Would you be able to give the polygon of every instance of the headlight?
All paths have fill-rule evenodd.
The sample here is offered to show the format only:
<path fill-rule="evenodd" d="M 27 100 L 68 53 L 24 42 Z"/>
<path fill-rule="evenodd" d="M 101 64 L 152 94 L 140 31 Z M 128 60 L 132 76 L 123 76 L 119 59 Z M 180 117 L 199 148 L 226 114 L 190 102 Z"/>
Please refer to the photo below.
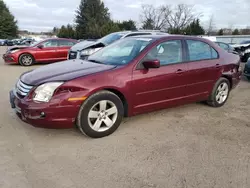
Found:
<path fill-rule="evenodd" d="M 33 100 L 37 102 L 49 102 L 53 95 L 55 90 L 61 85 L 64 83 L 62 82 L 49 82 L 51 83 L 46 83 L 41 85 L 36 88 L 34 93 Z"/>
<path fill-rule="evenodd" d="M 21 49 L 18 49 L 10 51 L 10 53 L 14 53 L 19 51 Z"/>
<path fill-rule="evenodd" d="M 87 56 L 92 54 L 97 50 L 95 49 L 87 49 L 82 51 L 81 52 L 81 56 Z"/>

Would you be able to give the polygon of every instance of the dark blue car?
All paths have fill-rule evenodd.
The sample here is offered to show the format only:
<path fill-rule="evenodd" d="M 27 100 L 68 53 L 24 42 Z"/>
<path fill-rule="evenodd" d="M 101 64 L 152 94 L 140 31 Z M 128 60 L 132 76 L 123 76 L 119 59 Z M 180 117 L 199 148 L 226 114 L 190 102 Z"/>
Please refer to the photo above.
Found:
<path fill-rule="evenodd" d="M 250 59 L 249 57 L 245 65 L 244 72 L 243 73 L 246 78 L 250 81 Z"/>

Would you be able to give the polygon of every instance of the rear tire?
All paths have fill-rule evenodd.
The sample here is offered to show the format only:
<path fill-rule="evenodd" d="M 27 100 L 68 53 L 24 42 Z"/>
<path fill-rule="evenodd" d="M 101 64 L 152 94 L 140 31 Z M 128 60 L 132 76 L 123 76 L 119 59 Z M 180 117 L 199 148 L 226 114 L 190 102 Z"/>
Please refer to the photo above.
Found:
<path fill-rule="evenodd" d="M 226 102 L 229 96 L 230 90 L 230 83 L 228 79 L 221 77 L 215 84 L 207 102 L 207 104 L 213 107 L 219 107 L 223 106 Z"/>
<path fill-rule="evenodd" d="M 121 123 L 122 119 L 124 115 L 124 109 L 123 104 L 119 97 L 113 93 L 108 91 L 101 91 L 94 94 L 87 99 L 82 105 L 79 112 L 77 119 L 77 125 L 80 131 L 84 134 L 92 138 L 101 138 L 107 136 L 111 134 L 118 128 Z"/>
<path fill-rule="evenodd" d="M 20 54 L 19 60 L 19 64 L 23 66 L 30 66 L 34 64 L 35 62 L 35 60 L 33 56 L 29 54 L 22 54 L 21 56 Z"/>

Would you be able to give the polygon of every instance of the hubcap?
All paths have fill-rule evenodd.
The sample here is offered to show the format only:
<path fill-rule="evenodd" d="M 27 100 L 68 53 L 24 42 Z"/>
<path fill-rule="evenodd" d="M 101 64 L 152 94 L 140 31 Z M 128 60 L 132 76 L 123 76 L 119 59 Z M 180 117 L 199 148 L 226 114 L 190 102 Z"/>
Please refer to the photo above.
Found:
<path fill-rule="evenodd" d="M 91 128 L 96 131 L 99 132 L 103 132 L 109 129 L 113 126 L 117 119 L 118 114 L 118 110 L 115 104 L 112 102 L 108 100 L 104 100 L 100 101 L 93 106 L 89 112 L 88 117 L 88 122 Z"/>
<path fill-rule="evenodd" d="M 224 83 L 221 83 L 217 89 L 216 94 L 216 101 L 220 104 L 222 104 L 227 99 L 229 90 L 228 84 L 226 82 L 222 82 Z"/>
<path fill-rule="evenodd" d="M 30 56 L 26 55 L 22 57 L 22 63 L 25 65 L 30 65 L 32 62 L 32 58 Z"/>

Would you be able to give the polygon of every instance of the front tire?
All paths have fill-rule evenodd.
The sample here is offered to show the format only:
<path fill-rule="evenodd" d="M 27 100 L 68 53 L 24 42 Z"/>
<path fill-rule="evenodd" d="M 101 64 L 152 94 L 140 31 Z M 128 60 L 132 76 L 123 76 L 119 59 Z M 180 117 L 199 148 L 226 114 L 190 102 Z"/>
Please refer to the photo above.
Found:
<path fill-rule="evenodd" d="M 107 136 L 111 134 L 118 128 L 121 123 L 124 113 L 124 109 L 123 104 L 119 97 L 113 93 L 108 91 L 101 91 L 94 94 L 87 99 L 82 105 L 79 112 L 77 119 L 77 125 L 80 131 L 84 134 L 92 138 L 101 138 Z"/>
<path fill-rule="evenodd" d="M 22 54 L 19 58 L 19 64 L 23 66 L 29 66 L 33 65 L 35 61 L 33 56 L 29 54 Z"/>
<path fill-rule="evenodd" d="M 230 83 L 228 79 L 221 77 L 215 84 L 207 102 L 208 104 L 209 105 L 213 107 L 219 107 L 223 106 L 226 102 L 229 96 L 230 90 Z"/>

